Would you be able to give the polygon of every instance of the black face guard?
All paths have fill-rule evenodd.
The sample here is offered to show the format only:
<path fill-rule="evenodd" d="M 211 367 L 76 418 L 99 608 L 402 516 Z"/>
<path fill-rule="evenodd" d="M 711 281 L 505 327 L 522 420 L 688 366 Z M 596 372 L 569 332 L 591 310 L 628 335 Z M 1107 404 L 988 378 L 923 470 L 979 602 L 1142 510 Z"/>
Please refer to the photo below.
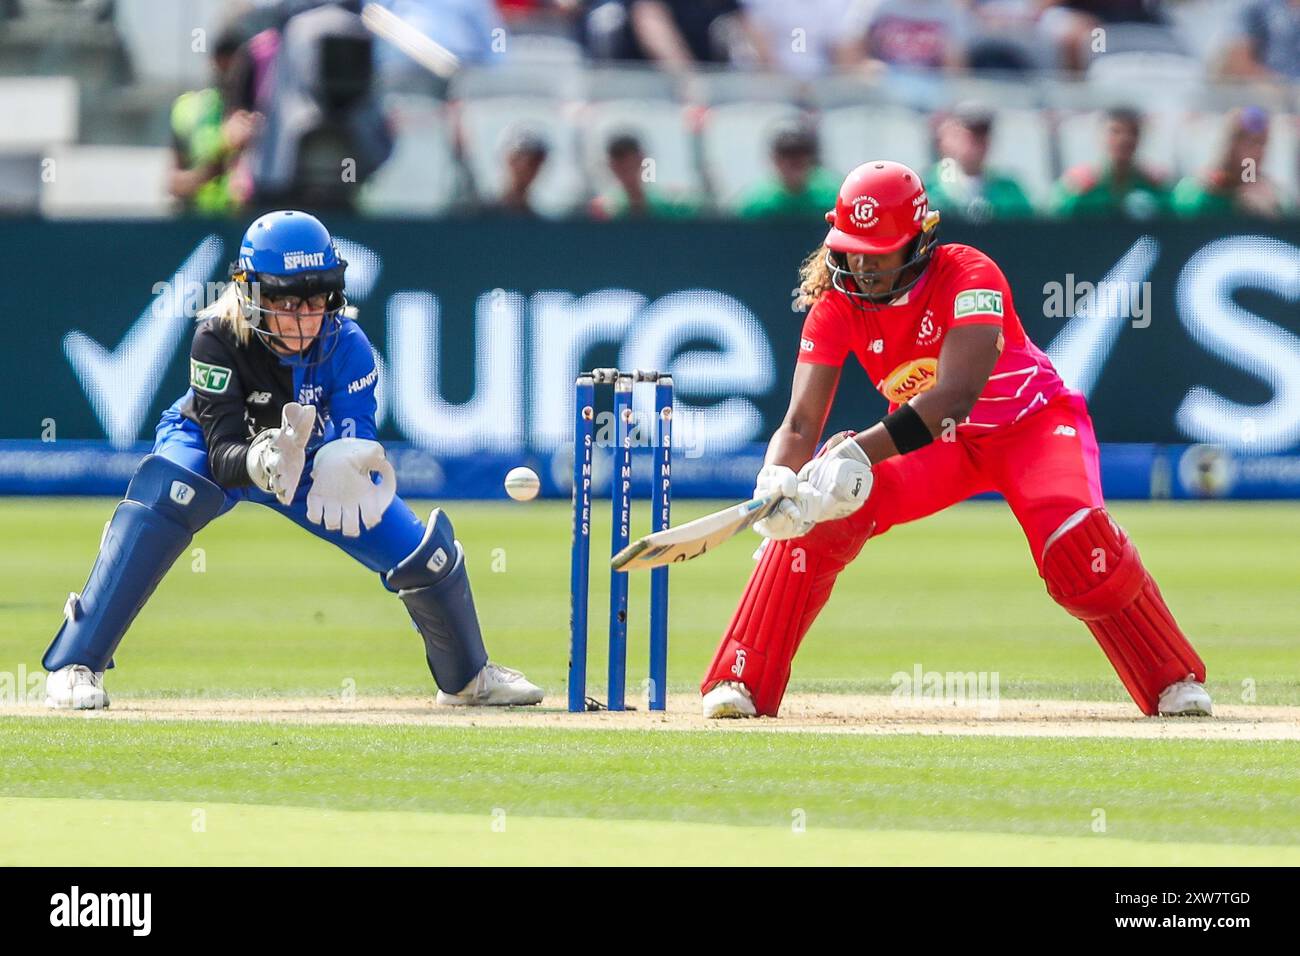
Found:
<path fill-rule="evenodd" d="M 912 241 L 904 264 L 894 269 L 869 272 L 855 272 L 848 267 L 847 254 L 827 249 L 826 263 L 831 273 L 832 286 L 850 298 L 852 302 L 865 308 L 877 309 L 888 304 L 914 287 L 920 280 L 937 244 L 938 218 L 936 213 L 931 213 L 934 217 Z M 888 282 L 887 292 L 867 293 L 860 290 L 871 286 L 876 281 Z"/>
<path fill-rule="evenodd" d="M 338 265 L 332 269 L 287 276 L 249 274 L 240 268 L 237 263 L 231 266 L 231 278 L 237 285 L 240 301 L 253 332 L 264 345 L 281 359 L 294 366 L 308 367 L 320 365 L 330 357 L 337 346 L 342 328 L 341 313 L 348 303 L 343 291 L 346 262 L 340 260 Z M 287 312 L 268 309 L 261 304 L 263 297 L 278 298 L 307 299 L 319 295 L 326 295 L 326 306 L 319 331 L 309 339 L 304 336 L 301 319 L 296 311 Z M 287 317 L 297 326 L 297 336 L 287 337 L 270 331 L 266 326 L 266 316 L 275 314 L 282 324 Z"/>

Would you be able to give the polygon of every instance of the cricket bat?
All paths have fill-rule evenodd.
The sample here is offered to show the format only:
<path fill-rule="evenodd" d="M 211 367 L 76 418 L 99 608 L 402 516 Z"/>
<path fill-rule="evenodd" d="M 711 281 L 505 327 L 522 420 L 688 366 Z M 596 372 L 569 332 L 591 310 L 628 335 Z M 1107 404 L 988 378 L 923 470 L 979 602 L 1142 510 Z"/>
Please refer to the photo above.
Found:
<path fill-rule="evenodd" d="M 612 569 L 622 571 L 648 569 L 691 560 L 713 549 L 773 513 L 784 495 L 777 491 L 768 495 L 753 499 L 675 527 L 654 533 L 639 539 L 622 550 L 611 559 Z"/>
<path fill-rule="evenodd" d="M 362 23 L 370 32 L 391 43 L 417 63 L 441 79 L 448 79 L 456 73 L 461 64 L 457 56 L 414 26 L 378 3 L 365 3 L 361 13 Z"/>

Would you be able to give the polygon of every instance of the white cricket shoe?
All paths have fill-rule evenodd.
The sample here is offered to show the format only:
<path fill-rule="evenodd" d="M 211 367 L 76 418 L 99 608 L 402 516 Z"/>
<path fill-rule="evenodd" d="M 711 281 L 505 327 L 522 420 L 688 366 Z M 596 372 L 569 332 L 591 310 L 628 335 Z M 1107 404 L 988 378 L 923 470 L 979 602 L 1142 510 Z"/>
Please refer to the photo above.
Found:
<path fill-rule="evenodd" d="M 83 665 L 69 665 L 47 674 L 45 704 L 50 709 L 98 710 L 108 708 L 110 701 L 103 687 L 103 672 L 95 672 Z"/>
<path fill-rule="evenodd" d="M 1162 716 L 1212 716 L 1212 701 L 1203 684 L 1195 680 L 1194 675 L 1189 674 L 1187 679 L 1171 684 L 1160 695 L 1158 702 L 1158 713 Z"/>
<path fill-rule="evenodd" d="M 544 695 L 542 689 L 528 681 L 521 672 L 489 661 L 469 684 L 458 693 L 452 694 L 439 690 L 436 700 L 440 706 L 497 706 L 530 705 L 541 703 Z"/>
<path fill-rule="evenodd" d="M 703 696 L 702 703 L 703 716 L 707 719 L 753 717 L 758 715 L 751 695 L 747 687 L 739 682 L 724 681 L 718 684 Z"/>

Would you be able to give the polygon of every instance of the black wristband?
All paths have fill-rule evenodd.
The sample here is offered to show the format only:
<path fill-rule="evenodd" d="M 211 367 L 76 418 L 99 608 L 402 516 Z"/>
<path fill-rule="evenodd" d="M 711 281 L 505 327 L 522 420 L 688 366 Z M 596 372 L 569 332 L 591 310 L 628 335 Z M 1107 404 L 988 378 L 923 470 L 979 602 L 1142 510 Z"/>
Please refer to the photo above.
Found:
<path fill-rule="evenodd" d="M 882 419 L 882 423 L 900 454 L 904 454 L 920 449 L 935 440 L 928 427 L 917 412 L 909 404 L 905 403 Z"/>

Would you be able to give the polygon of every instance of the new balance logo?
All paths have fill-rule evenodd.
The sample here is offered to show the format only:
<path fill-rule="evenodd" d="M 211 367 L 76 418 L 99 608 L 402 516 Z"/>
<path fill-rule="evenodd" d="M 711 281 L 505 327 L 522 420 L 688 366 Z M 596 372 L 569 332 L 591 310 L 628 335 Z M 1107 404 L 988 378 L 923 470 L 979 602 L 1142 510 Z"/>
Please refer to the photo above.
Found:
<path fill-rule="evenodd" d="M 269 403 L 271 399 L 271 393 L 266 391 L 253 391 L 247 397 L 246 402 L 253 404 L 264 405 Z"/>

